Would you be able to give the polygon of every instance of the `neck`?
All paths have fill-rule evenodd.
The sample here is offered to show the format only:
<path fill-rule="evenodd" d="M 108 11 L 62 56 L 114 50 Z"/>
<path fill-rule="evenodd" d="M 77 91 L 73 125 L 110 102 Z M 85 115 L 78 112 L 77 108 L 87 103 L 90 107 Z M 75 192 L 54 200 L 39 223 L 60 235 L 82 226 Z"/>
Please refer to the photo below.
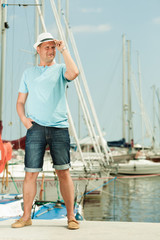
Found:
<path fill-rule="evenodd" d="M 47 66 L 51 66 L 55 64 L 55 62 L 54 61 L 50 62 L 44 62 L 40 61 L 40 64 L 37 66 L 45 66 L 43 67 Z"/>

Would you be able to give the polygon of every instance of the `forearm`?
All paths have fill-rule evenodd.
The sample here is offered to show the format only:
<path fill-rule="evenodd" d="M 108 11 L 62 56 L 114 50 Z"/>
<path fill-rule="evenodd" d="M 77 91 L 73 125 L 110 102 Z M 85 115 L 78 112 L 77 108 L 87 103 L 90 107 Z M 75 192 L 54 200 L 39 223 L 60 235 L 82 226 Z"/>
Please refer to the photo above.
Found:
<path fill-rule="evenodd" d="M 65 49 L 62 53 L 66 67 L 65 77 L 69 80 L 73 80 L 79 75 L 79 71 L 76 65 L 67 49 Z"/>
<path fill-rule="evenodd" d="M 17 107 L 17 112 L 23 124 L 25 123 L 26 116 L 25 115 L 25 107 L 23 103 L 19 102 L 17 102 L 16 109 Z"/>
<path fill-rule="evenodd" d="M 56 40 L 55 38 L 54 42 L 55 40 L 56 47 L 62 54 L 64 59 L 65 65 L 66 63 L 66 68 L 65 77 L 69 80 L 73 80 L 79 75 L 79 71 L 69 52 L 66 48 L 64 42 L 61 40 Z"/>

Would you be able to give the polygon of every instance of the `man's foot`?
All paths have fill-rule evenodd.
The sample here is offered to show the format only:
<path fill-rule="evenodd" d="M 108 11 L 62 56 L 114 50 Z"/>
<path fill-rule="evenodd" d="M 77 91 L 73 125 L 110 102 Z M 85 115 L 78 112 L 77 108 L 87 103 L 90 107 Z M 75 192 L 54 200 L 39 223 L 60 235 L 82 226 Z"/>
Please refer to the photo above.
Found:
<path fill-rule="evenodd" d="M 32 224 L 31 218 L 30 218 L 26 221 L 21 218 L 17 220 L 17 221 L 10 226 L 13 228 L 21 228 L 21 227 L 33 225 Z"/>
<path fill-rule="evenodd" d="M 68 220 L 68 229 L 73 230 L 79 229 L 80 227 L 79 223 L 74 219 L 70 219 L 72 220 Z"/>

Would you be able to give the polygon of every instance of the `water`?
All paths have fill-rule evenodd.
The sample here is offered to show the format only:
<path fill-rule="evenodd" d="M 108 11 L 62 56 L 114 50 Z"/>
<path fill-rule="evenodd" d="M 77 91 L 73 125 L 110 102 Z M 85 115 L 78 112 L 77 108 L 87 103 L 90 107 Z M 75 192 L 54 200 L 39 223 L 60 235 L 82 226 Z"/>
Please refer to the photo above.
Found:
<path fill-rule="evenodd" d="M 86 198 L 84 204 L 84 216 L 86 220 L 103 221 L 116 221 L 139 222 L 160 222 L 160 176 L 150 177 L 120 177 L 115 180 L 104 187 L 102 193 L 101 197 L 90 198 Z"/>
<path fill-rule="evenodd" d="M 102 193 L 100 197 L 86 198 L 84 202 L 84 219 L 92 221 L 115 221 L 138 222 L 160 222 L 160 176 L 141 177 L 137 177 L 121 176 L 116 179 L 103 187 Z M 46 179 L 43 192 L 44 200 L 57 200 L 57 190 L 55 181 L 47 181 Z M 11 193 L 17 193 L 16 190 L 17 187 L 20 193 L 22 192 L 23 180 L 16 180 L 16 188 L 14 184 L 10 181 L 9 188 Z M 40 179 L 37 183 L 38 190 L 37 193 L 37 197 L 39 197 L 41 187 L 41 183 Z M 102 179 L 95 184 L 92 184 L 93 189 L 98 186 L 102 185 Z M 86 185 L 82 181 L 82 185 Z"/>

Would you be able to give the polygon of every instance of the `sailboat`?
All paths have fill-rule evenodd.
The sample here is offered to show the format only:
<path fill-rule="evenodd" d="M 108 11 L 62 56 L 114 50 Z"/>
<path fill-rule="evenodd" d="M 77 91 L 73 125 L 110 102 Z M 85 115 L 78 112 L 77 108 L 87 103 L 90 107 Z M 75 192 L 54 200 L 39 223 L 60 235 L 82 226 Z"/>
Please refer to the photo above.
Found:
<path fill-rule="evenodd" d="M 123 163 L 118 164 L 118 173 L 121 174 L 138 175 L 149 175 L 160 174 L 160 163 L 158 163 L 148 160 L 146 160 L 145 156 L 142 156 L 138 158 L 140 159 L 135 159 L 127 161 L 129 162 Z"/>
<path fill-rule="evenodd" d="M 148 123 L 142 99 L 141 86 L 141 76 L 139 58 L 139 53 L 138 56 L 138 65 L 139 85 L 139 90 L 136 83 L 136 80 L 135 82 L 136 92 L 138 96 L 139 103 L 141 111 L 141 121 L 142 141 L 142 147 L 137 144 L 137 148 L 139 153 L 139 157 L 137 154 L 133 154 L 136 156 L 133 158 L 132 158 L 128 161 L 124 161 L 123 163 L 119 163 L 118 166 L 117 170 L 118 174 L 140 175 L 149 175 L 160 174 L 160 163 L 156 163 L 147 159 L 146 154 L 145 154 L 143 145 L 144 145 L 143 141 L 144 135 L 144 124 L 145 123 L 146 128 L 151 134 L 149 135 L 153 136 L 151 128 Z M 129 126 L 129 141 L 130 139 L 130 135 L 132 134 L 131 130 L 132 130 L 131 118 L 129 118 L 129 124 L 130 122 L 131 126 Z M 123 132 L 125 132 L 125 126 L 123 123 Z M 125 104 L 124 102 L 123 107 L 124 109 Z M 142 152 L 140 152 L 140 149 L 142 149 Z M 124 40 L 124 35 L 123 37 L 123 42 Z M 123 95 L 124 93 L 126 91 L 123 91 Z M 130 98 L 130 93 L 129 96 L 128 98 Z M 131 117 L 131 114 L 128 116 Z M 134 147 L 136 148 L 136 144 Z M 143 119 L 144 121 L 144 123 L 143 124 Z M 125 118 L 125 116 L 122 117 Z M 130 102 L 131 104 L 131 99 Z"/>

